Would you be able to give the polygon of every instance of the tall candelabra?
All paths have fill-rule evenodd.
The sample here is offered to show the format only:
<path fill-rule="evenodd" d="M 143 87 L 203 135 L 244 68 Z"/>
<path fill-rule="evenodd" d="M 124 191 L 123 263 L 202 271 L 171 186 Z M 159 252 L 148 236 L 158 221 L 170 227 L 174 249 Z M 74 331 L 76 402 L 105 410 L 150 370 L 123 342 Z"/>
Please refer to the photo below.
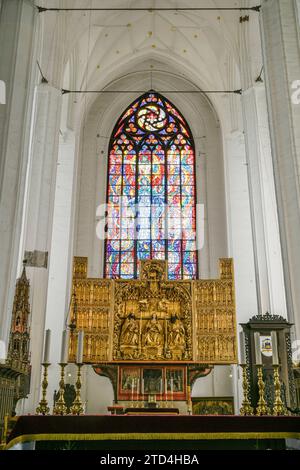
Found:
<path fill-rule="evenodd" d="M 53 414 L 58 415 L 63 415 L 67 414 L 67 409 L 64 398 L 65 386 L 65 368 L 67 364 L 68 363 L 60 363 L 61 371 L 61 376 L 59 384 L 59 397 L 55 404 L 54 408 L 53 409 Z"/>
<path fill-rule="evenodd" d="M 39 401 L 39 405 L 36 409 L 36 414 L 48 415 L 50 411 L 46 397 L 48 384 L 48 368 L 51 364 L 48 362 L 43 362 L 42 365 L 44 369 L 42 385 L 42 398 L 40 402 Z"/>
<path fill-rule="evenodd" d="M 275 395 L 274 402 L 273 411 L 273 415 L 277 416 L 286 414 L 286 410 L 282 400 L 281 397 L 281 384 L 279 374 L 279 365 L 273 365 L 274 372 L 273 376 L 274 384 Z"/>
<path fill-rule="evenodd" d="M 84 365 L 81 363 L 77 363 L 77 372 L 76 391 L 76 395 L 75 399 L 71 408 L 71 413 L 75 415 L 79 415 L 83 413 L 85 411 L 84 410 L 81 398 L 81 387 L 82 383 L 81 382 L 81 367 Z"/>
<path fill-rule="evenodd" d="M 240 414 L 243 416 L 252 415 L 254 414 L 253 409 L 250 402 L 249 395 L 249 387 L 247 364 L 240 364 L 240 365 L 242 369 L 243 379 L 243 385 L 242 383 L 243 389 L 243 400 L 242 405 L 240 410 Z"/>
<path fill-rule="evenodd" d="M 256 411 L 256 415 L 261 416 L 270 414 L 270 410 L 268 406 L 267 405 L 264 395 L 265 388 L 265 384 L 263 380 L 262 366 L 258 364 L 257 369 L 258 388 L 259 394 L 259 399 L 257 405 Z"/>

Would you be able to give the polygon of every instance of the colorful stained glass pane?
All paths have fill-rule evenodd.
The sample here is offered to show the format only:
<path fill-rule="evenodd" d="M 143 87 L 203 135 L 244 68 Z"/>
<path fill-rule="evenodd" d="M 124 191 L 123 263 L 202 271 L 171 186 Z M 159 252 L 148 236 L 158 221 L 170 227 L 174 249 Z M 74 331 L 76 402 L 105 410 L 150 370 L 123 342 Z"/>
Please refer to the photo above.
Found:
<path fill-rule="evenodd" d="M 107 232 L 107 239 L 109 239 L 118 240 L 120 237 L 120 230 L 118 227 L 117 229 L 115 225 L 111 227 L 108 227 Z"/>
<path fill-rule="evenodd" d="M 123 185 L 130 185 L 134 186 L 135 184 L 135 176 L 131 175 L 123 175 Z"/>
<path fill-rule="evenodd" d="M 165 183 L 165 177 L 160 175 L 152 175 L 151 181 L 153 186 L 159 185 L 163 185 L 164 187 Z"/>
<path fill-rule="evenodd" d="M 165 186 L 163 185 L 153 185 L 152 188 L 152 194 L 153 196 L 164 195 L 165 191 Z"/>
<path fill-rule="evenodd" d="M 150 206 L 151 204 L 151 198 L 147 196 L 139 196 L 138 198 L 138 202 L 139 206 Z"/>
<path fill-rule="evenodd" d="M 181 204 L 181 199 L 180 195 L 175 195 L 177 196 L 168 196 L 168 207 L 177 206 Z"/>
<path fill-rule="evenodd" d="M 116 185 L 112 186 L 109 186 L 108 194 L 111 196 L 117 196 L 122 194 L 122 189 L 121 185 L 116 186 Z"/>
<path fill-rule="evenodd" d="M 164 175 L 165 171 L 165 167 L 164 165 L 154 164 L 152 166 L 152 174 L 155 175 Z"/>
<path fill-rule="evenodd" d="M 171 196 L 180 195 L 180 188 L 181 190 L 180 186 L 169 185 L 168 188 L 168 195 Z"/>
<path fill-rule="evenodd" d="M 134 164 L 127 164 L 123 165 L 123 173 L 126 175 L 135 175 L 136 173 L 136 165 Z"/>
<path fill-rule="evenodd" d="M 122 240 L 121 243 L 121 251 L 129 251 L 134 249 L 134 241 L 132 240 Z"/>
<path fill-rule="evenodd" d="M 157 227 L 152 227 L 151 230 L 151 236 L 152 240 L 161 240 L 165 238 L 165 230 Z"/>
<path fill-rule="evenodd" d="M 169 175 L 168 177 L 168 181 L 170 185 L 180 185 L 180 175 Z"/>
<path fill-rule="evenodd" d="M 120 256 L 122 264 L 123 263 L 133 263 L 134 261 L 134 252 L 132 251 L 128 251 L 124 252 L 121 252 L 121 256 Z"/>
<path fill-rule="evenodd" d="M 122 181 L 122 176 L 120 175 L 115 175 L 113 174 L 109 176 L 109 182 L 110 186 L 114 187 L 115 186 L 121 185 Z"/>
<path fill-rule="evenodd" d="M 135 195 L 135 187 L 133 186 L 123 186 L 123 195 L 134 197 Z"/>
<path fill-rule="evenodd" d="M 119 263 L 113 265 L 109 263 L 107 263 L 106 266 L 106 276 L 109 277 L 113 278 L 118 277 L 119 273 L 119 269 L 120 265 Z"/>
<path fill-rule="evenodd" d="M 168 262 L 171 263 L 181 263 L 181 253 L 179 252 L 169 252 L 168 255 Z"/>
<path fill-rule="evenodd" d="M 108 240 L 106 246 L 107 252 L 110 253 L 114 251 L 118 252 L 120 249 L 120 241 L 118 240 Z"/>
<path fill-rule="evenodd" d="M 119 263 L 120 259 L 120 255 L 119 252 L 112 252 L 108 254 L 108 262 L 112 264 Z"/>
<path fill-rule="evenodd" d="M 168 173 L 168 176 L 173 175 L 179 175 L 180 173 L 180 165 L 168 165 L 167 169 Z"/>
<path fill-rule="evenodd" d="M 144 152 L 139 154 L 139 164 L 142 165 L 147 164 L 151 164 L 151 152 L 150 150 L 146 152 Z"/>
<path fill-rule="evenodd" d="M 176 218 L 181 218 L 182 216 L 182 210 L 180 206 L 169 206 L 167 209 L 167 214 L 169 219 Z"/>
<path fill-rule="evenodd" d="M 165 162 L 165 155 L 164 151 L 153 151 L 152 156 L 152 163 L 155 164 L 164 164 Z"/>
<path fill-rule="evenodd" d="M 168 239 L 173 240 L 175 240 L 179 238 L 182 238 L 182 230 L 179 228 L 175 229 L 176 228 L 172 229 L 168 229 Z"/>
<path fill-rule="evenodd" d="M 165 241 L 163 240 L 156 240 L 152 241 L 152 250 L 156 252 L 161 251 L 165 252 Z"/>
<path fill-rule="evenodd" d="M 139 175 L 150 175 L 151 173 L 151 165 L 146 165 L 142 164 L 144 165 L 139 165 Z"/>
<path fill-rule="evenodd" d="M 145 259 L 150 259 L 151 257 L 151 255 L 150 250 L 148 251 L 138 251 L 138 259 L 142 260 Z"/>
<path fill-rule="evenodd" d="M 194 163 L 194 155 L 193 151 L 186 150 L 182 152 L 181 156 L 181 160 L 182 164 L 186 164 L 191 166 L 193 169 Z"/>
<path fill-rule="evenodd" d="M 164 195 L 162 196 L 152 195 L 152 205 L 164 205 L 165 201 L 165 199 Z"/>
<path fill-rule="evenodd" d="M 123 227 L 125 228 L 122 227 L 121 232 L 121 239 L 130 240 L 130 239 L 134 239 L 135 233 L 135 232 L 134 228 L 130 229 L 132 228 Z"/>
<path fill-rule="evenodd" d="M 122 165 L 118 165 L 120 164 L 116 165 L 111 165 L 110 172 L 111 174 L 116 175 L 121 175 L 122 173 Z"/>
<path fill-rule="evenodd" d="M 169 240 L 168 243 L 168 251 L 177 251 L 177 252 L 181 251 L 181 240 Z"/>
<path fill-rule="evenodd" d="M 132 263 L 121 263 L 121 276 L 124 275 L 133 275 L 134 271 L 134 264 Z"/>
<path fill-rule="evenodd" d="M 194 240 L 183 240 L 182 243 L 182 249 L 185 251 L 196 251 L 196 241 Z"/>
<path fill-rule="evenodd" d="M 119 154 L 112 152 L 110 155 L 110 172 L 111 170 L 111 166 L 112 166 L 116 164 L 122 164 L 122 152 L 118 153 Z"/>
<path fill-rule="evenodd" d="M 135 153 L 124 153 L 124 161 L 125 165 L 127 163 L 133 164 L 136 163 L 136 157 Z"/>
<path fill-rule="evenodd" d="M 137 250 L 140 251 L 150 251 L 151 246 L 151 242 L 149 241 L 138 241 L 137 244 Z"/>
<path fill-rule="evenodd" d="M 195 230 L 187 229 L 183 229 L 182 232 L 182 238 L 188 240 L 195 240 L 196 238 L 196 234 Z"/>
<path fill-rule="evenodd" d="M 185 174 L 181 173 L 181 184 L 182 186 L 187 185 L 189 185 L 191 180 L 191 176 L 189 174 Z"/>
<path fill-rule="evenodd" d="M 138 194 L 141 196 L 150 196 L 151 194 L 151 188 L 150 184 L 148 185 L 142 185 L 138 187 Z"/>
<path fill-rule="evenodd" d="M 180 163 L 180 155 L 179 150 L 175 147 L 177 146 L 172 145 L 170 150 L 167 155 L 167 161 L 169 165 L 179 165 Z"/>
<path fill-rule="evenodd" d="M 194 264 L 183 264 L 183 274 L 191 277 L 188 278 L 192 278 L 195 277 L 197 271 L 196 270 L 196 265 Z"/>
<path fill-rule="evenodd" d="M 194 205 L 194 198 L 192 197 L 186 196 L 182 196 L 182 206 L 185 207 L 185 206 L 190 207 Z"/>
<path fill-rule="evenodd" d="M 193 196 L 194 194 L 194 186 L 191 186 L 185 185 L 183 186 L 182 187 L 182 195 Z M 190 184 L 190 179 L 188 183 Z"/>
<path fill-rule="evenodd" d="M 152 257 L 153 259 L 160 260 L 164 260 L 165 258 L 165 253 L 163 252 L 153 252 Z"/>
<path fill-rule="evenodd" d="M 195 168 L 194 147 L 189 127 L 176 108 L 160 95 L 152 91 L 135 100 L 118 121 L 113 134 L 109 157 L 107 201 L 111 207 L 107 207 L 105 224 L 106 242 L 106 265 L 105 272 L 107 277 L 130 279 L 138 275 L 140 268 L 140 260 L 149 258 L 162 259 L 168 258 L 170 279 L 193 279 L 197 274 L 196 227 L 195 210 Z"/>

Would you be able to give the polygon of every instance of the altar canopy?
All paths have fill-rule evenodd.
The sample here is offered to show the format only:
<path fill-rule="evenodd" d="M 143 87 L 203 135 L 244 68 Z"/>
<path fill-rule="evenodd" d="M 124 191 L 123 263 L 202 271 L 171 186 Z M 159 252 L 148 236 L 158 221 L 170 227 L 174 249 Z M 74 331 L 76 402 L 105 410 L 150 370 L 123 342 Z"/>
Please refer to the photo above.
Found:
<path fill-rule="evenodd" d="M 220 275 L 219 279 L 205 280 L 167 280 L 167 261 L 151 260 L 141 261 L 140 279 L 129 280 L 117 279 L 116 280 L 87 278 L 87 258 L 77 257 L 74 260 L 71 313 L 71 329 L 69 355 L 70 361 L 75 361 L 78 331 L 84 329 L 84 362 L 93 364 L 110 363 L 161 363 L 232 364 L 237 362 L 236 341 L 236 319 L 233 263 L 232 259 L 221 259 L 219 263 Z"/>

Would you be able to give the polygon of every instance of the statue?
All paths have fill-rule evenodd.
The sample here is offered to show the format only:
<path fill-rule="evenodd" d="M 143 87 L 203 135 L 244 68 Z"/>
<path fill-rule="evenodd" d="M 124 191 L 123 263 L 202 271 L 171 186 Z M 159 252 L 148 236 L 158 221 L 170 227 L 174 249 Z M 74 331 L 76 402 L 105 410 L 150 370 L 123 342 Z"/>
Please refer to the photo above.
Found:
<path fill-rule="evenodd" d="M 120 343 L 126 345 L 138 345 L 139 331 L 139 326 L 134 314 L 130 313 L 124 322 L 121 331 L 120 339 Z"/>
<path fill-rule="evenodd" d="M 151 319 L 147 322 L 144 332 L 144 336 L 143 345 L 146 347 L 151 347 L 162 348 L 164 340 L 163 330 L 162 326 L 157 318 L 157 314 L 153 314 Z"/>
<path fill-rule="evenodd" d="M 168 346 L 174 359 L 181 359 L 183 354 L 186 347 L 186 340 L 185 329 L 182 321 L 175 315 L 171 317 L 171 321 L 169 325 L 168 332 Z"/>

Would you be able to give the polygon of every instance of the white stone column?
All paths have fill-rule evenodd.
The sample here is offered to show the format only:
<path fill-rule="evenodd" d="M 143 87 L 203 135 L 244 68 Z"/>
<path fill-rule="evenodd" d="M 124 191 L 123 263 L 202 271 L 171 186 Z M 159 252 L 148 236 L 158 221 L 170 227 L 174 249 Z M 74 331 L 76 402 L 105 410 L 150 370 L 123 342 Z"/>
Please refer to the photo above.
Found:
<path fill-rule="evenodd" d="M 60 362 L 61 342 L 62 331 L 65 329 L 67 324 L 70 300 L 72 265 L 71 235 L 72 229 L 72 208 L 74 177 L 75 147 L 75 136 L 73 131 L 69 130 L 60 137 L 54 208 L 51 247 L 51 257 L 49 267 L 49 274 L 46 310 L 45 329 L 51 329 L 52 335 L 50 354 L 52 365 L 49 369 L 48 382 L 48 395 L 50 399 L 53 397 L 54 390 L 58 389 L 59 376 L 60 370 L 58 363 Z M 68 366 L 65 373 L 72 372 L 74 382 L 74 367 Z"/>
<path fill-rule="evenodd" d="M 272 146 L 272 152 L 281 241 L 288 313 L 289 320 L 295 324 L 295 332 L 297 339 L 300 339 L 300 291 L 299 287 L 300 269 L 300 185 L 299 177 L 300 171 L 300 105 L 292 102 L 293 86 L 295 81 L 300 80 L 300 64 L 299 25 L 295 0 L 262 0 L 261 25 L 266 83 Z"/>
<path fill-rule="evenodd" d="M 0 11 L 0 79 L 5 82 L 6 94 L 6 104 L 0 104 L 0 227 L 1 252 L 0 273 L 0 341 L 4 341 L 7 347 L 10 324 L 15 282 L 20 273 L 17 272 L 19 248 L 25 187 L 26 171 L 28 159 L 28 145 L 30 129 L 31 104 L 34 85 L 33 82 L 34 78 L 31 72 L 31 66 L 36 50 L 33 43 L 33 39 L 35 28 L 35 18 L 37 14 L 33 1 L 27 0 L 2 0 Z"/>
<path fill-rule="evenodd" d="M 274 184 L 274 177 L 271 153 L 269 130 L 264 85 L 251 86 L 243 92 L 243 110 L 246 150 L 252 225 L 258 305 L 258 313 L 264 314 L 268 311 L 274 314 L 286 316 L 286 309 L 285 292 L 277 212 L 277 207 Z"/>
<path fill-rule="evenodd" d="M 48 287 L 50 268 L 52 237 L 54 201 L 58 153 L 59 131 L 62 98 L 61 91 L 47 84 L 40 84 L 36 89 L 34 116 L 31 150 L 31 166 L 29 176 L 27 210 L 25 226 L 25 241 L 24 250 L 29 251 L 39 250 L 48 253 L 48 269 L 35 267 L 28 268 L 28 275 L 30 279 L 32 295 L 31 302 L 31 358 L 32 370 L 30 395 L 26 405 L 28 412 L 34 412 L 40 398 L 41 364 L 45 327 L 49 328 L 50 319 L 46 318 L 47 308 Z M 51 352 L 53 352 L 53 342 L 57 345 L 54 331 L 52 338 Z M 50 312 L 54 318 L 56 312 Z"/>

